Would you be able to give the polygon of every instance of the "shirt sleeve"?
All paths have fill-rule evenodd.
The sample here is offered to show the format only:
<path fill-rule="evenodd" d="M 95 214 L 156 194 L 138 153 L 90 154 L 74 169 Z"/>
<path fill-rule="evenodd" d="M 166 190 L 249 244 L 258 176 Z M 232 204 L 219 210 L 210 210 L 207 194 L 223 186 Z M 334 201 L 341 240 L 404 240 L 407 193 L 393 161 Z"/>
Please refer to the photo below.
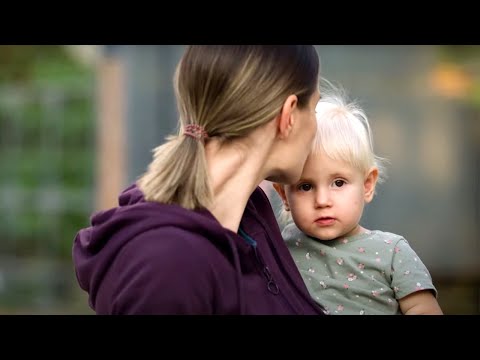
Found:
<path fill-rule="evenodd" d="M 404 238 L 403 238 L 398 241 L 393 250 L 394 252 L 392 262 L 392 287 L 394 291 L 396 299 L 401 299 L 404 297 L 417 291 L 426 290 L 431 290 L 435 297 L 437 297 L 437 291 L 433 284 L 431 276 L 427 268 L 415 252 Z"/>

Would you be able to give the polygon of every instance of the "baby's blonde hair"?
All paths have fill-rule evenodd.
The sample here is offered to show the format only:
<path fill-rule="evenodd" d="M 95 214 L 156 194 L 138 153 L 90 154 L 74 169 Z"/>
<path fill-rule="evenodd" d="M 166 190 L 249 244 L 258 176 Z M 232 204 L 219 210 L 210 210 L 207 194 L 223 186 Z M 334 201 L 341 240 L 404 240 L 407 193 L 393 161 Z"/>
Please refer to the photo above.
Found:
<path fill-rule="evenodd" d="M 383 183 L 387 179 L 386 168 L 387 159 L 378 156 L 374 153 L 372 133 L 369 122 L 364 110 L 354 101 L 350 101 L 345 90 L 322 78 L 321 98 L 316 107 L 317 131 L 313 144 L 312 154 L 323 152 L 332 159 L 344 161 L 366 174 L 374 165 L 378 170 L 377 184 Z M 291 213 L 283 208 L 279 215 L 279 223 L 286 224 L 292 220 Z"/>
<path fill-rule="evenodd" d="M 328 85 L 323 89 L 321 99 L 316 106 L 317 130 L 316 136 L 314 140 L 312 152 L 315 153 L 323 151 L 329 157 L 335 160 L 339 160 L 344 161 L 354 167 L 366 174 L 372 166 L 377 166 L 379 174 L 377 183 L 383 183 L 386 179 L 386 166 L 387 160 L 376 155 L 373 148 L 373 139 L 369 121 L 363 109 L 354 101 L 350 101 L 344 89 L 340 87 L 335 86 L 330 82 L 323 80 Z"/>

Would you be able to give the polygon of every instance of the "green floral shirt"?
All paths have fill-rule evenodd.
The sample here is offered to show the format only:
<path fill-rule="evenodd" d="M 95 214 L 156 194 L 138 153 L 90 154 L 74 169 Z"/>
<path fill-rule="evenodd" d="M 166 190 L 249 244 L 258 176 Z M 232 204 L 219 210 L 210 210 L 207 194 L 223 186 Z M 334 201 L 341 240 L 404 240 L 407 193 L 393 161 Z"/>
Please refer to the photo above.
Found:
<path fill-rule="evenodd" d="M 298 229 L 295 224 L 291 223 L 284 228 L 282 234 L 298 267 L 312 297 L 319 303 L 324 306 L 329 314 L 360 315 L 374 315 L 401 314 L 398 300 L 414 292 L 426 289 L 431 290 L 437 297 L 437 291 L 433 285 L 430 273 L 418 256 L 403 237 L 395 234 L 376 230 L 354 236 L 340 238 L 335 240 L 323 241 L 307 236 Z"/>

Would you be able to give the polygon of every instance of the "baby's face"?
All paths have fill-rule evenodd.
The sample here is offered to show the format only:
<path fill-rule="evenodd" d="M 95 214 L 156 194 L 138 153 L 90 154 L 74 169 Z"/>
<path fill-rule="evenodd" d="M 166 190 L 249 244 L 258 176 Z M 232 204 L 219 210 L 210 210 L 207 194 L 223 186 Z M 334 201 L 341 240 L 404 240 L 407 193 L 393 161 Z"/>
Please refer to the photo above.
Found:
<path fill-rule="evenodd" d="M 292 214 L 293 219 L 298 227 L 308 235 L 323 240 L 330 240 L 345 236 L 357 234 L 359 227 L 359 222 L 361 218 L 366 200 L 365 173 L 345 162 L 331 159 L 324 152 L 309 155 L 300 180 L 295 184 L 285 187 L 285 195 Z"/>

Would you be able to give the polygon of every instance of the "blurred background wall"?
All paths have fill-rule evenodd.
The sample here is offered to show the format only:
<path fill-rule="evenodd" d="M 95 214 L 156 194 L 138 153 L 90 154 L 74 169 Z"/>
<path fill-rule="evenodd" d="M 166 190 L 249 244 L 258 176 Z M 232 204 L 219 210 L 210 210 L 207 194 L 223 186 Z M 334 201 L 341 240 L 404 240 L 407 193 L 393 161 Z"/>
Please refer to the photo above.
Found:
<path fill-rule="evenodd" d="M 151 159 L 151 150 L 176 130 L 177 115 L 172 86 L 173 72 L 185 46 L 180 45 L 142 46 L 0 46 L 0 226 L 2 233 L 0 244 L 0 313 L 68 313 L 91 314 L 86 295 L 77 286 L 71 260 L 72 241 L 78 228 L 87 226 L 91 211 L 114 206 L 119 192 L 142 173 Z M 480 46 L 390 46 L 331 45 L 317 47 L 322 63 L 322 76 L 344 86 L 369 114 L 377 153 L 390 160 L 388 181 L 378 188 L 378 195 L 365 210 L 363 225 L 404 235 L 430 269 L 439 293 L 439 301 L 446 314 L 480 314 L 480 69 Z M 264 183 L 275 210 L 279 210 L 279 202 L 269 183 Z"/>

